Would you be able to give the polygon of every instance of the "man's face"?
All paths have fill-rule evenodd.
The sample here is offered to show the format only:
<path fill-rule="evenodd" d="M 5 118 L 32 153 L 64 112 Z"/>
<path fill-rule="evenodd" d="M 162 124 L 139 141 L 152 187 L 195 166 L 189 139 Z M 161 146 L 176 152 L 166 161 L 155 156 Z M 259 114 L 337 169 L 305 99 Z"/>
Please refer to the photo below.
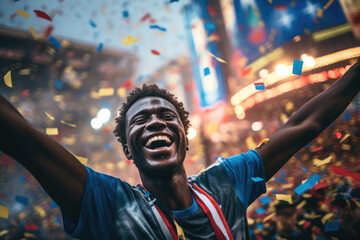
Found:
<path fill-rule="evenodd" d="M 169 174 L 175 169 L 181 166 L 185 157 L 187 140 L 184 127 L 175 107 L 168 101 L 160 97 L 151 97 L 153 96 L 140 99 L 131 106 L 127 112 L 126 117 L 126 131 L 127 143 L 125 147 L 125 152 L 128 158 L 132 158 L 140 171 L 150 175 Z"/>

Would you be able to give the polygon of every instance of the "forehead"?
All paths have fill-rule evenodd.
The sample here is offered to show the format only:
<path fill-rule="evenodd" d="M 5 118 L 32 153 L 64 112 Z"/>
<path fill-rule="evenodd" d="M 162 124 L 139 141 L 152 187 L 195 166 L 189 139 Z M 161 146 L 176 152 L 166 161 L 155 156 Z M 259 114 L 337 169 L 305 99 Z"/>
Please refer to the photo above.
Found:
<path fill-rule="evenodd" d="M 178 114 L 177 110 L 174 105 L 165 99 L 160 97 L 152 96 L 148 96 L 150 97 L 145 97 L 138 100 L 130 107 L 126 114 L 126 119 L 129 120 L 134 116 L 141 112 L 146 111 L 150 111 L 156 109 L 167 109 L 172 111 Z"/>

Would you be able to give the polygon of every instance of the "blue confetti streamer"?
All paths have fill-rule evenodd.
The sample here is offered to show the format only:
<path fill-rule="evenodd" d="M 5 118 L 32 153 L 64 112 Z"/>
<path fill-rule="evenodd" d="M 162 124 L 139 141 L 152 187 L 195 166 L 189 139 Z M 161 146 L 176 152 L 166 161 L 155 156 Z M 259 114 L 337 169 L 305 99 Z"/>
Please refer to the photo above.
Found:
<path fill-rule="evenodd" d="M 255 89 L 258 90 L 265 90 L 265 85 L 263 84 L 255 84 Z"/>
<path fill-rule="evenodd" d="M 89 25 L 90 23 L 91 27 L 96 28 L 97 24 L 96 26 L 96 23 L 91 20 L 89 20 Z"/>
<path fill-rule="evenodd" d="M 258 214 L 265 214 L 265 212 L 266 212 L 264 208 L 257 208 L 256 211 Z"/>
<path fill-rule="evenodd" d="M 58 49 L 61 47 L 61 43 L 56 40 L 53 36 L 50 36 L 48 40 L 51 44 L 52 43 L 55 48 Z"/>
<path fill-rule="evenodd" d="M 206 76 L 210 74 L 210 70 L 209 67 L 205 67 L 207 68 L 204 68 L 204 76 Z"/>
<path fill-rule="evenodd" d="M 98 45 L 97 52 L 100 53 L 101 52 L 103 47 L 103 43 L 101 43 Z"/>
<path fill-rule="evenodd" d="M 278 178 L 275 178 L 274 176 L 274 180 L 284 183 L 288 183 L 288 181 Z"/>
<path fill-rule="evenodd" d="M 293 67 L 293 74 L 300 75 L 301 75 L 302 71 L 303 61 L 298 60 L 294 60 Z"/>
<path fill-rule="evenodd" d="M 204 26 L 205 29 L 209 31 L 212 31 L 216 29 L 216 25 L 213 23 L 205 23 Z"/>
<path fill-rule="evenodd" d="M 179 0 L 170 0 L 170 3 L 175 2 L 179 2 Z"/>
<path fill-rule="evenodd" d="M 129 15 L 128 11 L 123 11 L 122 13 L 124 18 L 128 18 L 129 16 Z"/>
<path fill-rule="evenodd" d="M 296 187 L 294 191 L 299 195 L 303 194 L 306 191 L 316 185 L 317 181 L 319 181 L 321 178 L 321 176 L 317 174 L 313 174 L 305 183 L 300 185 L 297 187 Z"/>
<path fill-rule="evenodd" d="M 251 181 L 252 180 L 255 182 L 263 181 L 265 179 L 258 177 L 251 177 Z"/>
<path fill-rule="evenodd" d="M 150 28 L 153 29 L 158 29 L 158 30 L 166 32 L 167 31 L 166 28 L 163 28 L 157 25 L 150 25 Z"/>
<path fill-rule="evenodd" d="M 29 199 L 26 197 L 21 196 L 17 195 L 15 197 L 15 201 L 16 201 L 26 206 L 28 205 L 28 203 Z"/>
<path fill-rule="evenodd" d="M 302 167 L 301 168 L 303 171 L 308 173 L 310 171 L 306 168 Z"/>
<path fill-rule="evenodd" d="M 265 197 L 259 199 L 261 200 L 259 200 L 261 204 L 266 205 L 270 203 L 271 199 L 269 196 L 265 196 Z"/>

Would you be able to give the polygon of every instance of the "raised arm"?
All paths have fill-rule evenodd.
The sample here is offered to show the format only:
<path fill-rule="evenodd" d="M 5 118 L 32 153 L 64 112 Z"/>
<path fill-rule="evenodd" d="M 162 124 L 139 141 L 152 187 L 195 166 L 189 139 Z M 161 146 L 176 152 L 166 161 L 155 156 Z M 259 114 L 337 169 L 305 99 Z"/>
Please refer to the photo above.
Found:
<path fill-rule="evenodd" d="M 268 143 L 257 149 L 264 162 L 266 180 L 269 180 L 293 155 L 310 141 L 316 137 L 343 112 L 359 91 L 360 87 L 360 64 L 359 60 L 346 72 L 346 74 L 333 84 L 330 88 L 313 98 L 304 105 L 288 119 L 287 123 L 273 135 Z"/>
<path fill-rule="evenodd" d="M 76 223 L 78 220 L 81 208 L 81 202 L 86 179 L 86 168 L 78 161 L 74 155 L 53 139 L 35 128 L 27 121 L 26 121 L 13 105 L 7 101 L 4 97 L 0 95 L 0 150 L 18 161 L 27 168 L 43 187 L 53 200 L 55 200 L 72 219 Z"/>

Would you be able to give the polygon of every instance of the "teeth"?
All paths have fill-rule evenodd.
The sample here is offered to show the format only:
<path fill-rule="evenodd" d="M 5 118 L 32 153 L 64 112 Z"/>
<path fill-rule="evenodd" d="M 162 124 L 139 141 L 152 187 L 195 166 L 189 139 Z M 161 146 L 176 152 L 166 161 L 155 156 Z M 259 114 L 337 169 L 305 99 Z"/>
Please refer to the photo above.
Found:
<path fill-rule="evenodd" d="M 149 139 L 146 144 L 146 147 L 149 147 L 150 146 L 152 142 L 159 140 L 163 140 L 166 141 L 167 144 L 171 143 L 171 141 L 169 137 L 162 135 L 157 135 L 159 136 L 155 136 Z"/>

